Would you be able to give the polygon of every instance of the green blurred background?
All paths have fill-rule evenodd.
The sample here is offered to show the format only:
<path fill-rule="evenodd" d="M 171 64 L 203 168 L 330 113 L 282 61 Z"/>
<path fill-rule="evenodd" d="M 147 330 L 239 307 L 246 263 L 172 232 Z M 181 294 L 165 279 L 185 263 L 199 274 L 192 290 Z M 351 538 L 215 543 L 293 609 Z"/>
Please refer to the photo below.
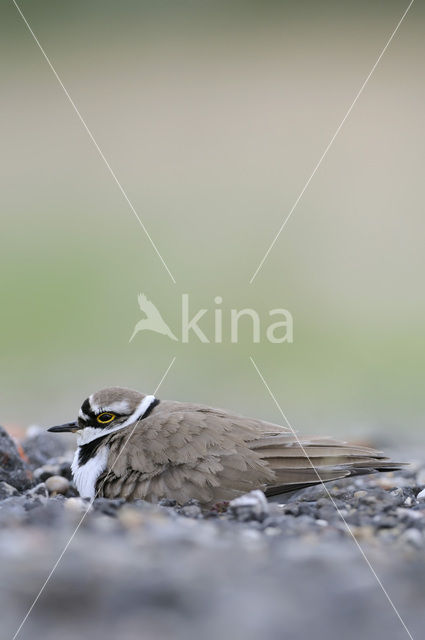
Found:
<path fill-rule="evenodd" d="M 73 418 L 82 400 L 92 391 L 112 383 L 148 391 L 154 389 L 174 355 L 176 360 L 158 396 L 195 400 L 278 421 L 280 416 L 248 358 L 252 354 L 294 427 L 301 431 L 364 435 L 386 430 L 417 439 L 423 426 L 425 349 L 423 166 L 425 89 L 423 79 L 425 4 L 415 3 L 252 286 L 249 280 L 406 7 L 408 2 L 141 2 L 21 0 L 21 8 L 177 280 L 173 284 L 91 142 L 11 1 L 1 3 L 0 65 L 2 90 L 1 153 L 1 422 L 15 430 L 32 423 L 47 425 Z M 179 333 L 180 295 L 189 292 L 193 308 L 214 307 L 214 296 L 222 295 L 225 315 L 232 308 L 254 307 L 265 320 L 269 308 L 286 307 L 294 316 L 294 345 L 252 344 L 248 322 L 238 344 L 177 343 L 154 333 L 139 333 L 131 344 L 127 343 L 140 314 L 136 299 L 140 291 L 152 299 L 175 332 Z M 213 314 L 201 326 L 211 335 Z"/>

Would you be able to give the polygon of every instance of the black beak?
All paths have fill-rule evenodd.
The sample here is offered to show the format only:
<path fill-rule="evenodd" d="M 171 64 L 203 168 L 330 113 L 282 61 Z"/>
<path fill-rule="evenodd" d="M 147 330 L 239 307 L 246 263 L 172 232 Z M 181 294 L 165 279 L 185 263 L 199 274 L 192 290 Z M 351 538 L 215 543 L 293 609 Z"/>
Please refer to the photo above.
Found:
<path fill-rule="evenodd" d="M 73 422 L 67 423 L 62 425 L 50 427 L 47 431 L 52 432 L 75 432 L 80 429 L 79 424 L 75 421 Z"/>

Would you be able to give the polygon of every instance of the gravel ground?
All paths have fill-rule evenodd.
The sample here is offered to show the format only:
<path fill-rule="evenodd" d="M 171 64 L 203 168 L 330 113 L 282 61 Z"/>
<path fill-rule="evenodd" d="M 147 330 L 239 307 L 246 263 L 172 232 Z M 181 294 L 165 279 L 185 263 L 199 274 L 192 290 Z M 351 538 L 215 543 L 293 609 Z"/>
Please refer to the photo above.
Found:
<path fill-rule="evenodd" d="M 259 491 L 205 513 L 194 500 L 180 507 L 167 500 L 156 506 L 140 501 L 131 504 L 116 500 L 98 499 L 84 517 L 89 502 L 79 498 L 71 482 L 70 455 L 61 439 L 44 433 L 26 439 L 20 451 L 0 427 L 0 613 L 2 637 L 12 638 L 28 609 L 78 524 L 77 532 L 18 636 L 24 640 L 73 640 L 79 637 L 95 640 L 186 640 L 211 639 L 254 640 L 356 639 L 360 637 L 393 640 L 409 637 L 356 544 L 363 550 L 413 637 L 422 638 L 425 621 L 425 459 L 402 471 L 335 482 L 327 485 L 340 514 L 322 487 L 311 488 L 271 503 Z M 355 539 L 348 533 L 342 514 Z"/>

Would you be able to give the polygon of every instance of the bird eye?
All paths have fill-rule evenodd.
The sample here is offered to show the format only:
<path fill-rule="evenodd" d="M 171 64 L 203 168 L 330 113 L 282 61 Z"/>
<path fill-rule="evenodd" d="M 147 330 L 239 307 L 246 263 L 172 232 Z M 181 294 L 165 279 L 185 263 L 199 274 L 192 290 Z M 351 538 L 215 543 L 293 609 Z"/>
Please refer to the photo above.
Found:
<path fill-rule="evenodd" d="M 116 416 L 111 413 L 105 412 L 100 414 L 99 414 L 96 419 L 98 423 L 103 424 L 107 424 L 114 420 Z"/>

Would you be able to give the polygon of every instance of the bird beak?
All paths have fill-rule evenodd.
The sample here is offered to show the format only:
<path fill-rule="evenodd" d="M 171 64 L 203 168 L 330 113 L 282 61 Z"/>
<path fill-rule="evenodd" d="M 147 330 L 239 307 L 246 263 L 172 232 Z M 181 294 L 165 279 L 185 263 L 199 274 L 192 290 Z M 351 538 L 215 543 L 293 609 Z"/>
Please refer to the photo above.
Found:
<path fill-rule="evenodd" d="M 67 423 L 62 425 L 56 426 L 51 427 L 47 429 L 47 431 L 52 432 L 75 432 L 81 429 L 80 428 L 78 424 L 75 420 L 74 422 Z"/>

